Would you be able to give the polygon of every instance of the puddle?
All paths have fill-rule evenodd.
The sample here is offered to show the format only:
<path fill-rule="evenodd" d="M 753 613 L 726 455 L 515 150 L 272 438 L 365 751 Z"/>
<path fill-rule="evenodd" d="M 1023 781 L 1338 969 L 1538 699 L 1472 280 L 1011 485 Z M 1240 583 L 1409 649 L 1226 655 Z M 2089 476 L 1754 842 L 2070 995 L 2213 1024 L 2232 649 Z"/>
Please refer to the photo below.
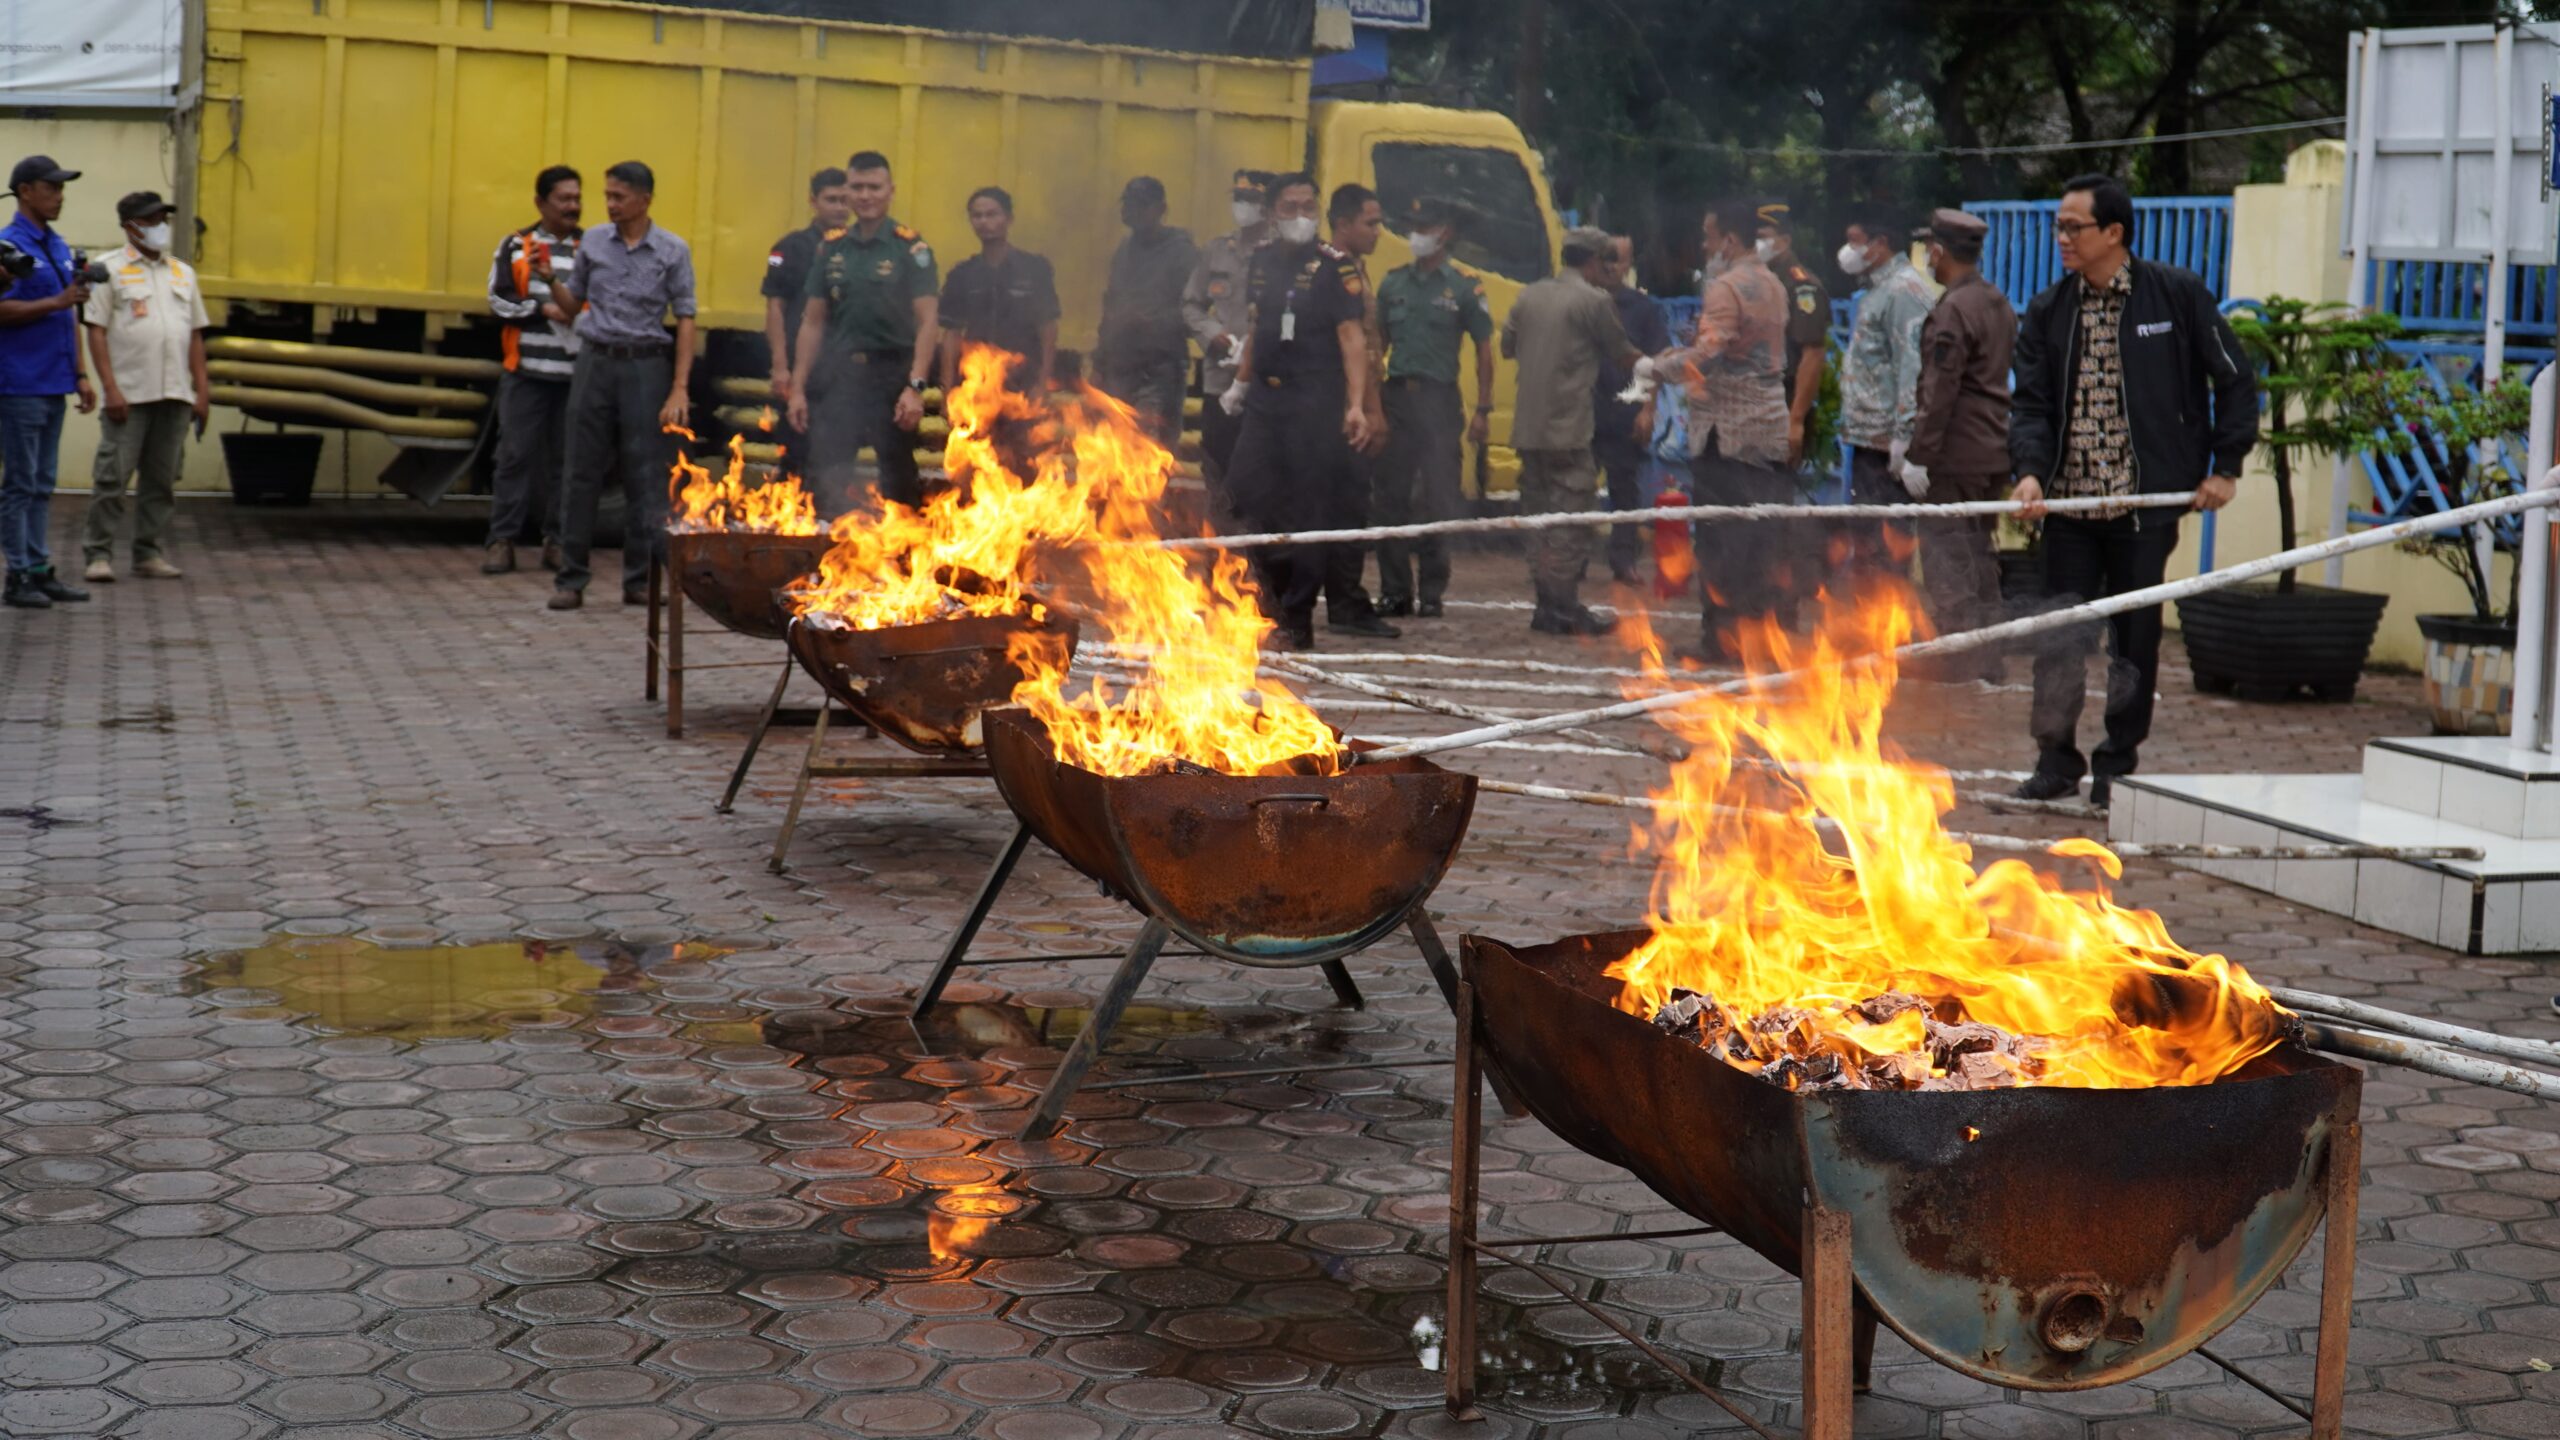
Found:
<path fill-rule="evenodd" d="M 108 716 L 98 722 L 98 728 L 111 729 L 137 728 L 163 734 L 172 732 L 178 718 L 174 710 L 166 705 L 155 705 L 143 712 Z"/>
<path fill-rule="evenodd" d="M 72 817 L 61 815 L 43 804 L 22 807 L 0 808 L 0 820 L 16 821 L 25 824 L 33 833 L 44 834 L 61 825 L 83 823 Z"/>
<path fill-rule="evenodd" d="M 597 998 L 654 989 L 659 971 L 735 953 L 735 948 L 690 941 L 642 945 L 608 938 L 572 941 L 512 940 L 479 944 L 396 948 L 347 937 L 279 937 L 270 944 L 206 957 L 190 986 L 199 992 L 231 991 L 226 1008 L 262 1007 L 295 1014 L 323 1032 L 404 1039 L 495 1039 L 523 1029 L 557 1028 L 596 1013 Z M 752 1044 L 756 1028 L 742 1016 L 704 1015 L 708 1029 L 738 1028 Z"/>
<path fill-rule="evenodd" d="M 1486 1298 L 1479 1310 L 1479 1325 L 1486 1327 L 1476 1343 L 1479 1393 L 1542 1406 L 1568 1406 L 1586 1397 L 1683 1389 L 1677 1380 L 1636 1348 L 1613 1339 L 1609 1343 L 1572 1345 L 1529 1332 L 1530 1313 Z M 1445 1371 L 1447 1338 L 1445 1320 L 1436 1312 L 1415 1318 L 1407 1337 L 1418 1368 L 1437 1374 Z M 1704 1385 L 1721 1388 L 1725 1381 L 1726 1361 L 1719 1357 L 1704 1357 L 1674 1348 L 1670 1350 Z"/>

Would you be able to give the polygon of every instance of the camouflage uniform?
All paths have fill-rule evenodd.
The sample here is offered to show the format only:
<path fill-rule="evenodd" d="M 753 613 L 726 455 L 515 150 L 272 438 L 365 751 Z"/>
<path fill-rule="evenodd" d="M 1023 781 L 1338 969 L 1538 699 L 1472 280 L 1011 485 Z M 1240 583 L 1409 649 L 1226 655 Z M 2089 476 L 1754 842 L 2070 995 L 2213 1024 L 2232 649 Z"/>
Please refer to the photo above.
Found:
<path fill-rule="evenodd" d="M 1921 334 L 1936 299 L 1932 283 L 1904 256 L 1896 253 L 1870 273 L 1842 367 L 1839 429 L 1851 452 L 1851 499 L 1862 504 L 1905 503 L 1911 499 L 1896 470 L 1893 451 L 1910 443 L 1917 415 L 1916 393 L 1923 368 Z M 1885 574 L 1908 579 L 1910 548 L 1887 543 L 1887 530 L 1908 530 L 1879 521 L 1848 521 L 1839 530 L 1848 543 L 1847 575 L 1851 589 Z"/>

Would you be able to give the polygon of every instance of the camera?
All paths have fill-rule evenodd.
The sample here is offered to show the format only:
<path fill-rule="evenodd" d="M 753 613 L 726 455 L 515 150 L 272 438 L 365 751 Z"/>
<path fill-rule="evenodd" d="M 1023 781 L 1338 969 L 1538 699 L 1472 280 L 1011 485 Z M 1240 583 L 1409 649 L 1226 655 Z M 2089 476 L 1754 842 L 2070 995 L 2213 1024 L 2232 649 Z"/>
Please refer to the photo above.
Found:
<path fill-rule="evenodd" d="M 71 283 L 95 287 L 108 284 L 112 278 L 112 272 L 107 264 L 90 256 L 86 252 L 74 250 L 73 255 L 73 278 Z"/>
<path fill-rule="evenodd" d="M 5 239 L 0 239 L 0 274 L 5 274 L 12 283 L 31 274 L 35 266 L 35 258 Z"/>

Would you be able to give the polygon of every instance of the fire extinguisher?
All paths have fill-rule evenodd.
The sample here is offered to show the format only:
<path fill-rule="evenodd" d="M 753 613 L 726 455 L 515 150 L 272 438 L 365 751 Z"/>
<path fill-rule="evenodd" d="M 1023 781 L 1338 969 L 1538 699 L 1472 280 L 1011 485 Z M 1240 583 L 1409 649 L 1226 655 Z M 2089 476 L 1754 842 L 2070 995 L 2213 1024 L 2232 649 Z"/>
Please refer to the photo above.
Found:
<path fill-rule="evenodd" d="M 1653 549 L 1656 575 L 1654 585 L 1657 598 L 1676 599 L 1690 593 L 1694 563 L 1690 522 L 1673 519 L 1658 519 L 1653 522 Z M 1676 507 L 1690 505 L 1683 478 L 1667 470 L 1658 497 L 1653 503 L 1660 507 Z"/>

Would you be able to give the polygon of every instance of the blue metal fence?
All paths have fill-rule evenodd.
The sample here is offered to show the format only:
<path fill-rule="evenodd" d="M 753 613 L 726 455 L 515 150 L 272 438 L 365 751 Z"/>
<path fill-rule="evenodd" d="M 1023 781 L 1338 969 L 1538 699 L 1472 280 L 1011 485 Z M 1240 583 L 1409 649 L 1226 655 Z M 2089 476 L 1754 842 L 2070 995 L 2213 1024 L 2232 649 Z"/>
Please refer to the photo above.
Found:
<path fill-rule="evenodd" d="M 2371 261 L 2370 292 L 2376 309 L 2396 316 L 2410 331 L 2479 333 L 2486 326 L 2488 290 L 2486 262 Z M 2513 265 L 2509 267 L 2508 333 L 2512 337 L 2551 337 L 2560 333 L 2560 281 L 2550 265 Z"/>
<path fill-rule="evenodd" d="M 2227 298 L 2231 243 L 2231 200 L 2225 196 L 2137 199 L 2133 251 L 2140 257 L 2189 269 L 2205 279 L 2218 299 Z M 2063 275 L 2052 229 L 2060 201 L 1974 201 L 1962 207 L 1988 223 L 1983 263 L 1983 274 L 2019 308 Z"/>

